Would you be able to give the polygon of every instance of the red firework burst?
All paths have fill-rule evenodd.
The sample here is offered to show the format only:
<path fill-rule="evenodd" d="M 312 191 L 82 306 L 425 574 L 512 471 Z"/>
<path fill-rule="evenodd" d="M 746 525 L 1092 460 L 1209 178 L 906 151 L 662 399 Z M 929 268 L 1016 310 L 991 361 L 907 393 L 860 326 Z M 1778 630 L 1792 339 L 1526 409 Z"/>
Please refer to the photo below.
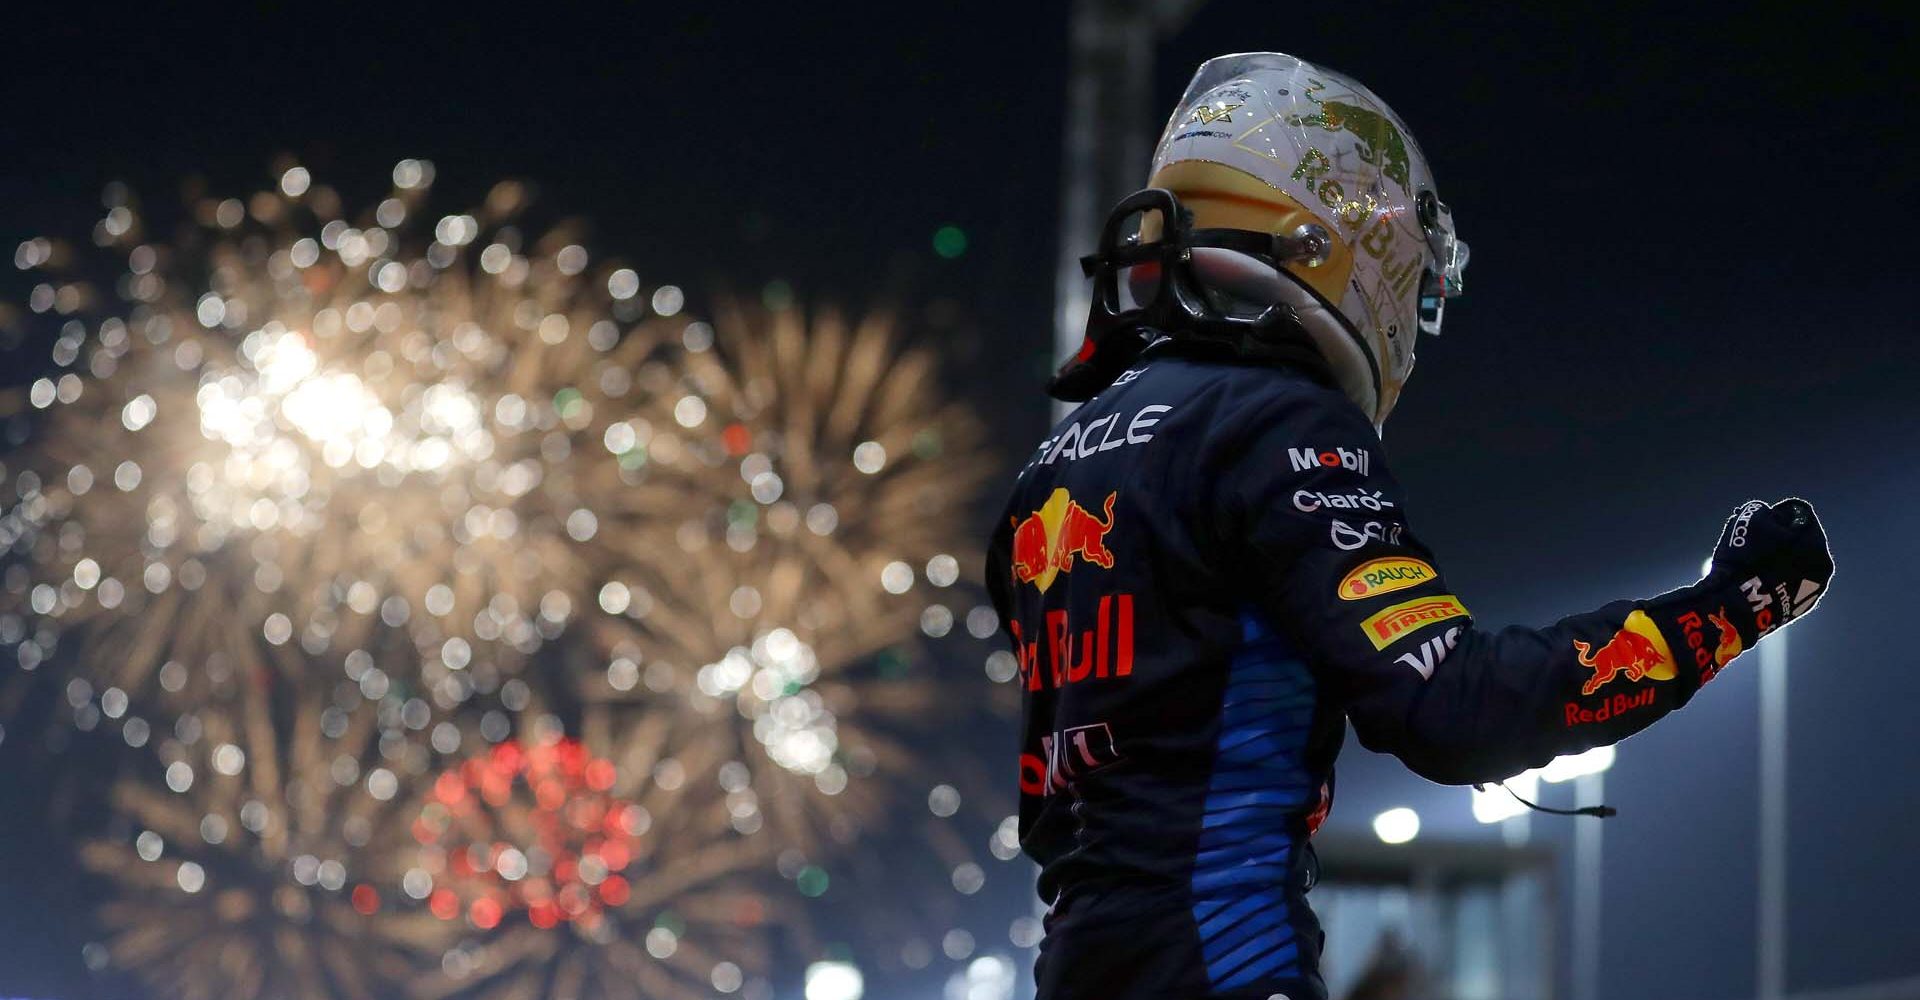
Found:
<path fill-rule="evenodd" d="M 491 930 L 516 911 L 525 911 L 529 923 L 546 930 L 564 921 L 592 931 L 606 910 L 626 904 L 632 889 L 623 872 L 631 862 L 652 819 L 643 808 L 608 794 L 618 777 L 613 763 L 594 756 L 578 740 L 548 735 L 528 744 L 513 739 L 440 774 L 412 830 L 422 847 L 422 866 L 436 883 L 428 899 L 430 911 L 445 921 L 462 915 L 478 930 Z"/>

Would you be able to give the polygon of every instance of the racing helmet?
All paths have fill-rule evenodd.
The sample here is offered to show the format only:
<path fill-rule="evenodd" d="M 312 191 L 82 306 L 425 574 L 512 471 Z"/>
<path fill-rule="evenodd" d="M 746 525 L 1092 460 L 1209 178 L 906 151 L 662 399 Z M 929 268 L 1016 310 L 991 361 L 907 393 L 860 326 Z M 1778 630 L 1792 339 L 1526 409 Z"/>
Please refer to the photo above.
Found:
<path fill-rule="evenodd" d="M 1460 294 L 1469 248 L 1455 234 L 1450 212 L 1439 198 L 1424 155 L 1401 119 L 1365 86 L 1345 76 L 1278 52 L 1218 56 L 1200 65 L 1154 149 L 1148 189 L 1121 202 L 1103 235 L 1101 250 L 1082 262 L 1097 286 L 1079 368 L 1098 367 L 1097 342 L 1130 319 L 1165 320 L 1172 300 L 1185 308 L 1166 333 L 1178 339 L 1180 325 L 1218 332 L 1239 325 L 1253 341 L 1273 341 L 1277 317 L 1309 339 L 1337 385 L 1379 426 L 1385 423 L 1414 364 L 1416 333 L 1439 334 L 1446 299 Z M 1126 234 L 1116 235 L 1122 214 L 1143 216 Z M 1156 307 L 1125 310 L 1132 302 L 1154 302 Z"/>

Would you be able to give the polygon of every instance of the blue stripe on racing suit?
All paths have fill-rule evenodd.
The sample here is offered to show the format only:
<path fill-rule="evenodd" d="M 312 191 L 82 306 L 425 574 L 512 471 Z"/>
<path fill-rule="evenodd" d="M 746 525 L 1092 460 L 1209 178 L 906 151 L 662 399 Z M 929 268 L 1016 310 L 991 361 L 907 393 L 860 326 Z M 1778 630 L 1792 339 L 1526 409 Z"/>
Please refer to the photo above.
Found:
<path fill-rule="evenodd" d="M 1211 986 L 1217 990 L 1244 986 L 1264 978 L 1298 976 L 1299 950 L 1287 896 L 1298 834 L 1290 820 L 1317 795 L 1318 783 L 1308 771 L 1305 758 L 1318 697 L 1308 665 L 1255 612 L 1249 610 L 1242 613 L 1243 643 L 1229 661 L 1214 767 L 1206 796 L 1191 883 L 1194 914 Z"/>

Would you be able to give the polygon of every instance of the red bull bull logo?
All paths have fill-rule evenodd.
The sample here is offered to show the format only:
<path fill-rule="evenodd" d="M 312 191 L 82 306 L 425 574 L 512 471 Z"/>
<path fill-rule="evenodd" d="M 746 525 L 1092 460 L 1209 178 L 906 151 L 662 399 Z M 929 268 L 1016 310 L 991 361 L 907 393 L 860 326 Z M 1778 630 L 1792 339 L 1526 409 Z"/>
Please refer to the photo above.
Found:
<path fill-rule="evenodd" d="M 1114 568 L 1115 558 L 1104 539 L 1112 527 L 1117 491 L 1109 493 L 1104 502 L 1102 516 L 1097 516 L 1072 499 L 1067 488 L 1056 488 L 1042 507 L 1024 519 L 1015 519 L 1011 550 L 1012 571 L 1018 582 L 1034 584 L 1042 593 L 1050 587 L 1060 573 L 1072 571 L 1076 558 L 1106 569 Z"/>
<path fill-rule="evenodd" d="M 1596 650 L 1591 644 L 1576 639 L 1573 643 L 1578 663 L 1594 671 L 1594 676 L 1586 681 L 1582 689 L 1583 695 L 1592 695 L 1604 685 L 1623 675 L 1632 683 L 1643 679 L 1668 680 L 1675 676 L 1674 662 L 1665 642 L 1650 619 L 1643 612 L 1636 610 L 1630 614 L 1623 626 L 1608 642 Z"/>
<path fill-rule="evenodd" d="M 1709 612 L 1704 621 L 1699 613 L 1690 611 L 1678 617 L 1677 622 L 1681 627 L 1699 673 L 1699 682 L 1703 684 L 1710 680 L 1724 667 L 1744 651 L 1744 645 L 1722 606 L 1717 613 Z M 1704 631 L 1705 622 L 1711 622 L 1718 631 L 1718 642 L 1709 650 Z"/>
<path fill-rule="evenodd" d="M 1724 606 L 1718 614 L 1709 614 L 1709 619 L 1720 633 L 1714 656 L 1714 661 L 1718 667 L 1723 667 L 1744 651 L 1744 645 L 1737 632 L 1726 616 Z"/>
<path fill-rule="evenodd" d="M 1129 677 L 1134 661 L 1134 602 L 1131 593 L 1100 594 L 1091 621 L 1071 621 L 1066 608 L 1045 609 L 1036 621 L 1009 621 L 1025 686 L 1029 692 L 1092 680 Z M 1112 570 L 1117 559 L 1105 540 L 1113 525 L 1118 491 L 1108 493 L 1097 516 L 1074 500 L 1066 488 L 1055 488 L 1041 508 L 1023 519 L 1014 519 L 1010 561 L 1016 583 L 1030 583 L 1044 593 L 1062 573 L 1070 572 L 1079 561 Z"/>

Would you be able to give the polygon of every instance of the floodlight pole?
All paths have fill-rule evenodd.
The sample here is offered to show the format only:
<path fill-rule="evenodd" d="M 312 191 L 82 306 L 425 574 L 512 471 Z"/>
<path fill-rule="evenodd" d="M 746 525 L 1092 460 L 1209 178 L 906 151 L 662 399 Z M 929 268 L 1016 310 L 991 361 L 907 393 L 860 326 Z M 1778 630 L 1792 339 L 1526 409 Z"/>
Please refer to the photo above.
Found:
<path fill-rule="evenodd" d="M 1598 1000 L 1599 990 L 1602 888 L 1602 848 L 1603 820 L 1584 818 L 1575 825 L 1573 896 L 1573 927 L 1572 1000 Z M 1584 807 L 1600 805 L 1604 800 L 1604 771 L 1578 777 L 1575 783 L 1577 806 Z"/>
<path fill-rule="evenodd" d="M 1124 196 L 1143 186 L 1157 120 L 1152 102 L 1155 44 L 1160 37 L 1178 30 L 1200 5 L 1201 0 L 1074 0 L 1070 15 L 1069 62 L 1063 148 L 1060 235 L 1057 251 L 1054 352 L 1056 362 L 1065 361 L 1080 345 L 1089 298 L 1088 285 L 1079 268 L 1079 257 L 1090 251 L 1107 212 Z"/>
<path fill-rule="evenodd" d="M 1788 719 L 1787 688 L 1788 660 L 1785 631 L 1781 631 L 1760 644 L 1759 737 L 1760 820 L 1757 958 L 1757 993 L 1759 1000 L 1779 1000 L 1784 996 L 1786 972 L 1787 920 L 1787 819 Z"/>
<path fill-rule="evenodd" d="M 1547 949 L 1554 947 L 1552 937 L 1541 935 L 1541 924 L 1531 918 L 1539 899 L 1524 870 L 1512 870 L 1507 873 L 1501 886 L 1502 925 L 1505 929 L 1504 946 L 1506 950 L 1503 979 L 1506 997 L 1527 997 L 1537 993 L 1541 968 L 1537 957 L 1540 953 L 1539 941 L 1545 940 Z M 1502 841 L 1510 848 L 1524 848 L 1530 841 L 1532 818 L 1529 811 L 1523 811 L 1500 821 Z"/>

